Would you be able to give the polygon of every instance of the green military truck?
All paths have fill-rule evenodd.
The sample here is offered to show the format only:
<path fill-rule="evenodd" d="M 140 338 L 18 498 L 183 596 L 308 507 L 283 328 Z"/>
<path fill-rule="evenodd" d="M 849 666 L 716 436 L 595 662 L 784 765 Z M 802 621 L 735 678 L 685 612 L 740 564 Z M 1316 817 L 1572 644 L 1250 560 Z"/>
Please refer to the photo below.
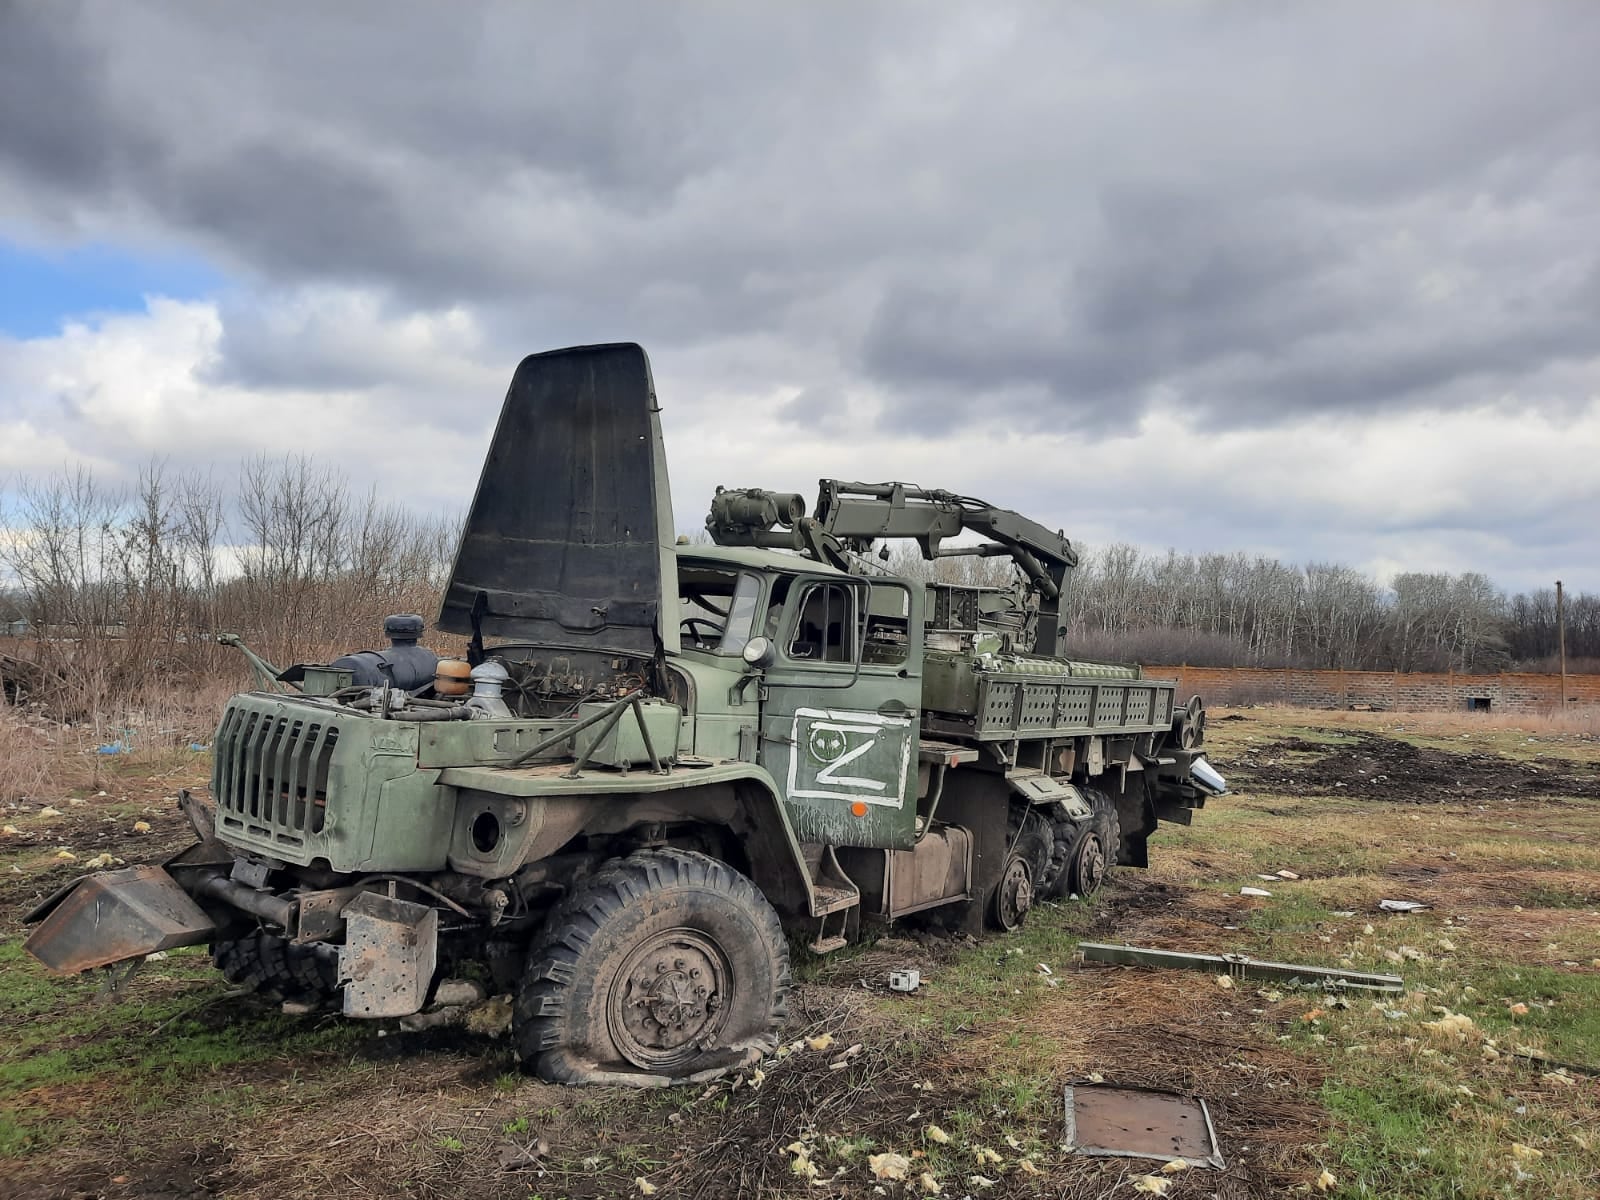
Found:
<path fill-rule="evenodd" d="M 264 687 L 230 700 L 215 737 L 210 797 L 180 796 L 199 840 L 169 862 L 84 877 L 31 913 L 30 953 L 57 971 L 113 967 L 177 945 L 208 944 L 227 977 L 275 999 L 372 1018 L 418 1013 L 440 980 L 470 961 L 515 995 L 513 1033 L 523 1063 L 549 1080 L 656 1084 L 702 1077 L 753 1061 L 775 1045 L 790 981 L 789 936 L 824 954 L 887 922 L 908 918 L 971 929 L 1016 927 L 1039 897 L 1094 892 L 1114 863 L 1141 866 L 1159 820 L 1183 821 L 1226 786 L 1202 755 L 1204 710 L 1135 668 L 1073 661 L 1061 654 L 1063 604 L 1076 554 L 1066 538 L 1015 514 L 946 492 L 825 480 L 813 510 L 794 494 L 718 489 L 706 525 L 714 545 L 692 545 L 675 535 L 655 390 L 643 349 L 623 343 L 531 355 L 515 372 L 468 516 L 437 625 L 469 639 L 465 663 L 420 647 L 421 619 L 390 619 L 391 647 L 279 672 L 255 657 Z M 982 589 L 896 579 L 870 552 L 909 538 L 929 560 L 954 554 L 1003 555 L 1017 567 L 1013 587 Z"/>

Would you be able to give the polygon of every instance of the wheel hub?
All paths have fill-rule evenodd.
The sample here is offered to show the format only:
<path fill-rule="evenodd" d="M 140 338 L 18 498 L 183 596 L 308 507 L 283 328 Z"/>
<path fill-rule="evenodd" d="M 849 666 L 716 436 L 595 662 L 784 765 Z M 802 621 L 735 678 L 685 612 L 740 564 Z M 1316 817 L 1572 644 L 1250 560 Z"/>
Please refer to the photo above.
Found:
<path fill-rule="evenodd" d="M 1031 873 L 1026 862 L 1018 856 L 1013 856 L 1008 861 L 1001 878 L 996 898 L 997 921 L 1004 930 L 1011 930 L 1017 927 L 1031 907 L 1033 891 Z"/>
<path fill-rule="evenodd" d="M 1078 895 L 1090 895 L 1103 884 L 1107 870 L 1107 860 L 1103 844 L 1097 832 L 1089 830 L 1080 840 L 1075 857 L 1073 879 Z"/>
<path fill-rule="evenodd" d="M 614 1042 L 631 1062 L 648 1071 L 668 1071 L 688 1061 L 715 1041 L 730 992 L 731 969 L 727 956 L 713 940 L 698 931 L 679 928 L 658 933 L 638 946 L 626 959 L 611 989 L 608 1016 Z"/>

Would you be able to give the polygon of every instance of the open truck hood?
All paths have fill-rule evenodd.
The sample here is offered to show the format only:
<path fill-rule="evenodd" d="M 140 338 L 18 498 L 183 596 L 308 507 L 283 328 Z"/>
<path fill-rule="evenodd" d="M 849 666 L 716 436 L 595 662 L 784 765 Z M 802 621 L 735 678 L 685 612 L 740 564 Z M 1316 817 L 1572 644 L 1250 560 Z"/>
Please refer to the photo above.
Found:
<path fill-rule="evenodd" d="M 470 634 L 476 620 L 482 635 L 555 647 L 644 656 L 678 648 L 676 613 L 665 609 L 664 579 L 673 581 L 669 609 L 676 606 L 674 531 L 663 442 L 649 359 L 638 344 L 612 344 L 571 348 L 529 356 L 519 364 L 507 393 L 460 542 L 437 624 L 443 631 Z"/>

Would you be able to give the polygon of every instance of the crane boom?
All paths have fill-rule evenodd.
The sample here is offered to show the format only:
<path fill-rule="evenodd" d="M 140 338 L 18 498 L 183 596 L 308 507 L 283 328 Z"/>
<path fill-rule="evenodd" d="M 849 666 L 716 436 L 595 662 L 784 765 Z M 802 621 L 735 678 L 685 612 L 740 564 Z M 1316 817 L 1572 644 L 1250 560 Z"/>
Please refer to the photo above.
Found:
<path fill-rule="evenodd" d="M 1061 612 L 1068 576 L 1079 560 L 1069 538 L 1015 512 L 951 492 L 895 482 L 873 484 L 822 479 L 814 516 L 805 516 L 805 503 L 799 495 L 752 489 L 718 489 L 706 525 L 714 541 L 722 545 L 751 545 L 792 550 L 850 572 L 857 569 L 848 552 L 865 553 L 879 540 L 909 540 L 916 543 L 925 559 L 966 555 L 1010 557 L 1027 578 L 1040 604 L 1036 652 L 1054 655 L 1062 635 Z M 974 545 L 944 545 L 967 531 L 990 540 Z"/>

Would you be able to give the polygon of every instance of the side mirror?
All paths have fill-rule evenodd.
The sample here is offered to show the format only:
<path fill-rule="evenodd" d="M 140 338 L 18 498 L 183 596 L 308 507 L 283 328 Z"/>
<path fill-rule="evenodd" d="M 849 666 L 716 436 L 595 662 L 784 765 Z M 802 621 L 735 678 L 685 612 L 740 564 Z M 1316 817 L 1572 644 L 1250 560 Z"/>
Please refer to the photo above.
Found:
<path fill-rule="evenodd" d="M 751 667 L 763 669 L 771 666 L 776 661 L 776 648 L 767 636 L 757 635 L 747 641 L 741 653 L 743 660 Z"/>

